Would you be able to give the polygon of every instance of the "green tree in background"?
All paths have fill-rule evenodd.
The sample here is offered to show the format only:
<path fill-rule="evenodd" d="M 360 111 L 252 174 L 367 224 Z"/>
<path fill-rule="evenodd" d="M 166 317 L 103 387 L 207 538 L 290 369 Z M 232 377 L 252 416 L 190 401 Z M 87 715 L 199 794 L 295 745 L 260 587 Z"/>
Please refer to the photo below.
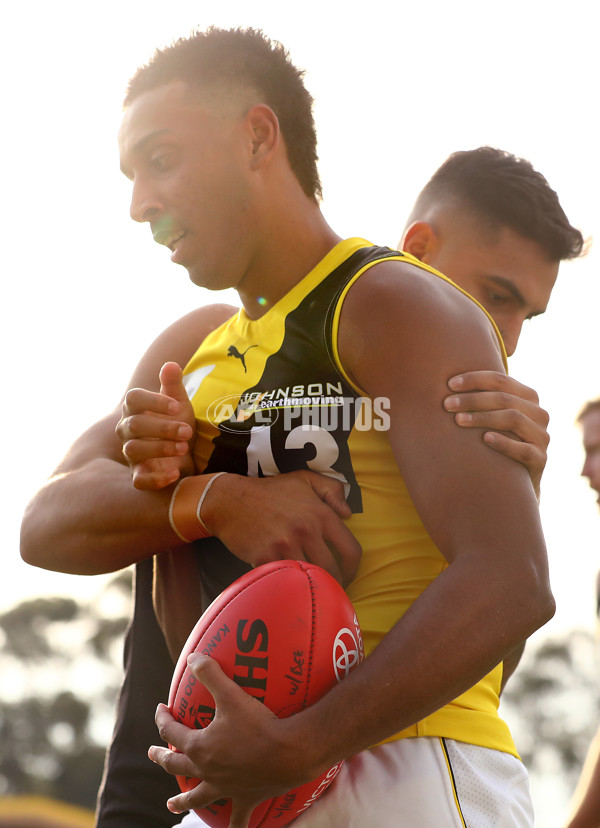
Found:
<path fill-rule="evenodd" d="M 540 828 L 552 828 L 564 825 L 566 814 L 590 741 L 600 722 L 600 677 L 599 644 L 590 631 L 574 630 L 560 637 L 535 639 L 527 646 L 523 660 L 503 694 L 500 712 L 510 725 L 520 754 L 528 769 L 536 815 L 536 825 Z"/>
<path fill-rule="evenodd" d="M 131 575 L 125 571 L 110 582 L 94 601 L 83 603 L 70 598 L 39 598 L 23 602 L 0 616 L 0 795 L 41 795 L 93 809 L 102 772 L 105 748 L 111 733 L 115 701 L 122 674 L 122 641 L 130 610 Z"/>

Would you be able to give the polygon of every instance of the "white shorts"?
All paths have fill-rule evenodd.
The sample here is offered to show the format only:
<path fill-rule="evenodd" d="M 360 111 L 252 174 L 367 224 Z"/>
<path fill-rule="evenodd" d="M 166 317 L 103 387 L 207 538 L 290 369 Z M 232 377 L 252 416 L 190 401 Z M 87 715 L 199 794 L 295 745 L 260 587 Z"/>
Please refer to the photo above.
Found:
<path fill-rule="evenodd" d="M 346 761 L 335 781 L 322 797 L 293 823 L 295 828 L 363 828 L 370 825 L 380 828 L 532 828 L 534 821 L 527 771 L 519 760 L 506 753 L 446 739 L 421 737 L 398 740 L 360 753 Z M 187 828 L 206 825 L 196 814 L 190 812 L 180 824 Z"/>

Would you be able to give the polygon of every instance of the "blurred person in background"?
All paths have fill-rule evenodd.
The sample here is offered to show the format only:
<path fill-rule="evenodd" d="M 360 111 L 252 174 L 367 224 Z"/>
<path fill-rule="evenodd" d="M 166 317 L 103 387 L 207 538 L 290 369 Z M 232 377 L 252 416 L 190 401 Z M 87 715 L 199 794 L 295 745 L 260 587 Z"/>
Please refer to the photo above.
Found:
<path fill-rule="evenodd" d="M 600 728 L 591 743 L 572 801 L 572 814 L 566 828 L 598 828 L 600 824 Z M 576 421 L 581 425 L 585 459 L 581 474 L 589 480 L 590 487 L 598 494 L 597 502 L 600 506 L 600 397 L 586 403 Z M 600 576 L 596 585 L 597 611 L 600 610 Z"/>

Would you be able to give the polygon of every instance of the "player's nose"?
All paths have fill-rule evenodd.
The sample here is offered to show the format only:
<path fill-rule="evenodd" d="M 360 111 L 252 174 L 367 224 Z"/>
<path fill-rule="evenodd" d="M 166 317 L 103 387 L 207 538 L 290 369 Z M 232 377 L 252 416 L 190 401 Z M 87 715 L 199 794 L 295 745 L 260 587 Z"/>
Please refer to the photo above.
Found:
<path fill-rule="evenodd" d="M 515 317 L 504 324 L 501 330 L 502 336 L 506 351 L 508 356 L 512 356 L 516 349 L 523 326 L 524 319 Z"/>
<path fill-rule="evenodd" d="M 597 491 L 600 486 L 600 475 L 597 470 L 594 469 L 594 464 L 593 459 L 588 452 L 585 458 L 583 466 L 581 470 L 581 476 L 587 478 L 591 487 Z"/>
<path fill-rule="evenodd" d="M 158 217 L 163 209 L 160 199 L 155 191 L 143 182 L 138 179 L 133 186 L 130 208 L 130 215 L 133 220 L 139 222 L 150 222 Z"/>

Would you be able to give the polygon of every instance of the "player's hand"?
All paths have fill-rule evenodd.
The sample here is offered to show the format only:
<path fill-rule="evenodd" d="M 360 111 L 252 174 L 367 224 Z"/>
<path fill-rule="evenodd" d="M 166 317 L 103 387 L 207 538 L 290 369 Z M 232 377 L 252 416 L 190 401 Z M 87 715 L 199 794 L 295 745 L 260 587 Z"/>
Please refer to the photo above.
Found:
<path fill-rule="evenodd" d="M 195 432 L 195 415 L 183 385 L 181 367 L 175 363 L 167 362 L 160 371 L 160 392 L 153 392 L 139 388 L 129 389 L 124 400 L 122 416 L 115 430 L 123 443 L 123 454 L 130 467 L 134 486 L 139 489 L 158 489 L 168 486 L 181 477 L 193 474 L 195 470 L 190 448 Z"/>
<path fill-rule="evenodd" d="M 257 478 L 228 474 L 215 479 L 202 505 L 202 520 L 212 534 L 219 538 L 234 555 L 253 566 L 284 559 L 307 561 L 319 565 L 345 586 L 354 578 L 361 558 L 361 547 L 343 521 L 351 517 L 351 511 L 345 499 L 343 484 L 336 479 L 307 470 L 300 470 L 270 477 Z"/>
<path fill-rule="evenodd" d="M 454 376 L 447 383 L 453 394 L 445 398 L 444 407 L 455 415 L 456 423 L 462 427 L 475 427 L 490 429 L 484 433 L 483 439 L 493 449 L 525 465 L 528 471 L 538 498 L 542 474 L 547 460 L 547 449 L 550 439 L 547 430 L 549 415 L 539 404 L 538 395 L 533 389 L 502 373 L 491 371 L 476 371 Z"/>
<path fill-rule="evenodd" d="M 317 777 L 323 768 L 311 766 L 312 761 L 307 755 L 309 740 L 292 735 L 295 729 L 294 716 L 280 720 L 264 705 L 245 692 L 224 674 L 215 660 L 195 653 L 188 660 L 188 664 L 197 679 L 205 685 L 215 700 L 215 717 L 206 729 L 196 730 L 176 722 L 164 705 L 158 705 L 156 722 L 161 738 L 180 752 L 153 745 L 149 751 L 148 756 L 170 774 L 199 778 L 203 781 L 191 791 L 172 797 L 166 805 L 174 813 L 201 808 L 219 799 L 232 799 L 232 811 L 229 828 L 247 828 L 252 811 L 262 802 Z"/>

